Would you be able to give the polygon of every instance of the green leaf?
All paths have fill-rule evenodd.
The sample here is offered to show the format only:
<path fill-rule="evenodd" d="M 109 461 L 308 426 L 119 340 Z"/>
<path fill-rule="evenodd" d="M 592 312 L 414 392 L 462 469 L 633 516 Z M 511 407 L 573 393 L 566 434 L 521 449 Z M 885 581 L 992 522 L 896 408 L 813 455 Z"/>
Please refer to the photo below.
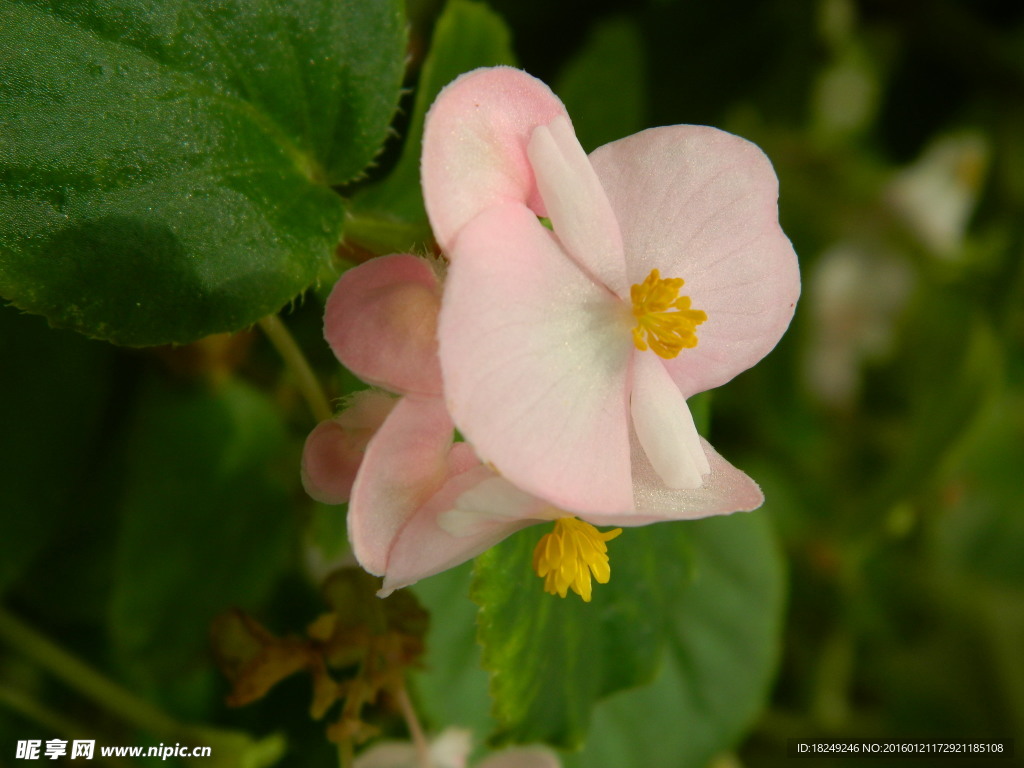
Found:
<path fill-rule="evenodd" d="M 416 689 L 425 706 L 424 711 L 439 730 L 449 726 L 469 728 L 479 737 L 494 730 L 494 722 L 489 715 L 490 704 L 487 676 L 481 662 L 481 650 L 476 641 L 476 607 L 469 598 L 472 563 L 465 564 L 417 583 L 414 590 L 421 603 L 430 612 L 431 624 L 422 671 L 416 675 Z"/>
<path fill-rule="evenodd" d="M 204 686 L 211 671 L 205 659 L 210 620 L 230 607 L 251 608 L 264 599 L 287 563 L 295 537 L 288 483 L 284 478 L 296 476 L 297 457 L 280 455 L 286 440 L 280 414 L 262 394 L 239 382 L 229 382 L 213 392 L 197 388 L 174 388 L 154 380 L 142 394 L 137 417 L 129 435 L 122 507 L 123 520 L 117 551 L 110 634 L 128 674 L 137 685 L 152 690 L 187 693 L 188 686 Z"/>
<path fill-rule="evenodd" d="M 606 143 L 625 137 L 645 127 L 647 103 L 647 71 L 643 36 L 633 21 L 625 18 L 606 20 L 595 27 L 583 48 L 564 68 L 554 89 L 566 105 L 581 144 L 588 152 Z"/>
<path fill-rule="evenodd" d="M 400 0 L 308 0 L 210 3 L 151 0 L 144 3 L 86 0 L 76 3 L 0 0 L 0 169 L 0 294 L 24 310 L 45 315 L 52 324 L 123 344 L 140 345 L 190 341 L 215 332 L 237 330 L 276 310 L 312 283 L 340 239 L 342 203 L 329 186 L 353 178 L 373 157 L 384 140 L 398 98 L 404 55 L 404 31 Z"/>
<path fill-rule="evenodd" d="M 10 583 L 50 537 L 65 515 L 73 515 L 81 509 L 83 492 L 96 472 L 95 460 L 103 442 L 103 411 L 109 389 L 109 367 L 111 347 L 47 328 L 42 319 L 18 313 L 14 308 L 4 307 L 0 309 L 0 358 L 4 373 L 0 377 L 0 401 L 3 411 L 3 436 L 0 440 L 0 592 Z"/>
<path fill-rule="evenodd" d="M 516 535 L 478 558 L 471 597 L 480 607 L 478 623 L 484 665 L 489 671 L 494 718 L 499 728 L 493 739 L 494 743 L 543 741 L 573 749 L 584 740 L 594 702 L 611 693 L 650 681 L 656 673 L 664 641 L 661 616 L 689 579 L 685 526 L 667 523 L 646 528 L 629 529 L 608 545 L 613 576 L 607 585 L 595 584 L 592 603 L 584 603 L 572 592 L 564 599 L 543 592 L 543 581 L 532 571 L 532 552 L 543 531 L 535 527 Z"/>
<path fill-rule="evenodd" d="M 691 540 L 693 582 L 679 591 L 665 614 L 669 638 L 666 667 L 652 685 L 616 696 L 597 706 L 589 739 L 582 753 L 566 759 L 566 767 L 613 768 L 628 765 L 642 765 L 646 768 L 705 768 L 714 756 L 733 747 L 759 711 L 767 695 L 778 657 L 784 598 L 784 571 L 766 514 L 754 512 L 679 524 Z"/>
<path fill-rule="evenodd" d="M 424 121 L 427 112 L 441 89 L 461 74 L 479 67 L 515 63 L 508 29 L 502 19 L 483 4 L 466 0 L 450 0 L 436 24 L 430 50 L 422 68 L 410 126 L 399 162 L 387 178 L 355 195 L 352 200 L 353 219 L 345 231 L 354 239 L 377 250 L 408 250 L 432 239 L 422 198 L 419 171 Z"/>

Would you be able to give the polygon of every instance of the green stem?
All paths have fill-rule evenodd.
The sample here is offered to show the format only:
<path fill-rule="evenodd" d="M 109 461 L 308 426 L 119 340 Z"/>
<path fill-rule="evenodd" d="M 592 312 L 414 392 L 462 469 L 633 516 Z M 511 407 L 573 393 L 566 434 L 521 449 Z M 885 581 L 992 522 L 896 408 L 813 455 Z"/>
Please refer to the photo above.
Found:
<path fill-rule="evenodd" d="M 1024 659 L 1020 652 L 1021 642 L 1024 637 L 1024 626 L 1015 597 L 1002 595 L 992 590 L 982 593 L 977 602 L 982 614 L 983 622 L 987 627 L 987 635 L 995 671 L 994 677 L 999 683 L 1012 724 L 1018 735 L 1024 735 Z"/>
<path fill-rule="evenodd" d="M 80 727 L 47 708 L 22 692 L 6 686 L 0 686 L 0 705 L 40 725 L 48 731 L 69 740 L 95 739 L 95 733 L 85 733 Z M 94 757 L 102 763 L 119 768 L 127 766 L 128 762 L 120 758 L 105 757 L 97 753 Z"/>
<path fill-rule="evenodd" d="M 297 386 L 307 402 L 314 417 L 319 422 L 327 420 L 334 415 L 327 398 L 305 356 L 286 327 L 277 315 L 269 315 L 259 320 L 259 325 L 280 355 L 295 378 Z"/>
<path fill-rule="evenodd" d="M 4 610 L 0 608 L 0 639 L 109 712 L 122 720 L 165 740 L 170 740 L 188 733 L 188 729 L 164 713 L 120 686 L 65 651 L 48 639 Z"/>
<path fill-rule="evenodd" d="M 83 737 L 83 731 L 73 723 L 47 708 L 19 690 L 0 684 L 0 706 L 40 725 L 47 730 L 56 734 L 71 739 Z"/>
<path fill-rule="evenodd" d="M 354 761 L 354 750 L 351 740 L 345 740 L 337 745 L 339 764 L 339 768 L 351 768 Z"/>
<path fill-rule="evenodd" d="M 819 657 L 811 706 L 812 715 L 819 726 L 829 731 L 837 731 L 843 728 L 849 717 L 849 691 L 854 661 L 854 651 L 852 638 L 844 629 L 837 629 L 826 638 Z"/>

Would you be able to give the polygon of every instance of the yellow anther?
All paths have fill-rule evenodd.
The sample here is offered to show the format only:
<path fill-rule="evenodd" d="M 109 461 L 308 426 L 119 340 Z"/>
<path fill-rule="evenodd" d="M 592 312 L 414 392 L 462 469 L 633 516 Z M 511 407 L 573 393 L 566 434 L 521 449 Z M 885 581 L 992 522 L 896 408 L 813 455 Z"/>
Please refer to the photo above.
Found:
<path fill-rule="evenodd" d="M 610 569 L 606 543 L 623 533 L 621 527 L 602 533 L 590 524 L 572 517 L 567 517 L 556 520 L 553 532 L 543 535 L 534 550 L 533 567 L 536 573 L 545 580 L 544 588 L 547 593 L 556 594 L 564 598 L 570 588 L 586 602 L 590 602 L 592 594 L 591 573 L 598 583 L 608 583 L 610 576 Z"/>
<path fill-rule="evenodd" d="M 675 358 L 685 348 L 692 348 L 698 344 L 695 327 L 708 319 L 705 311 L 690 309 L 690 298 L 686 296 L 679 297 L 679 290 L 685 284 L 682 278 L 661 279 L 659 270 L 653 269 L 644 282 L 631 286 L 632 312 L 638 323 L 632 331 L 635 347 L 642 351 L 649 348 L 662 358 L 669 359 Z"/>

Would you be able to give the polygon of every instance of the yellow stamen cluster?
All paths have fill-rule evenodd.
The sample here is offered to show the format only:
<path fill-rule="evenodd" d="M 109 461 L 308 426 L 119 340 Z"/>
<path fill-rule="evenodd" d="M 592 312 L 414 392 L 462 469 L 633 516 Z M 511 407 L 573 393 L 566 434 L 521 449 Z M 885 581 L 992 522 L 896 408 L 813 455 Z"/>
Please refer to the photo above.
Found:
<path fill-rule="evenodd" d="M 675 358 L 685 348 L 692 348 L 697 345 L 696 326 L 708 319 L 704 311 L 690 309 L 691 299 L 687 296 L 679 297 L 679 290 L 685 284 L 682 278 L 661 279 L 659 270 L 653 269 L 644 282 L 631 286 L 632 312 L 638 323 L 632 332 L 635 346 L 642 351 L 649 348 L 662 358 L 669 359 Z"/>
<path fill-rule="evenodd" d="M 591 573 L 598 583 L 608 583 L 610 576 L 610 569 L 606 543 L 623 533 L 621 528 L 602 533 L 590 524 L 572 517 L 557 519 L 553 531 L 543 536 L 534 550 L 533 567 L 536 573 L 545 580 L 544 588 L 547 593 L 556 594 L 564 598 L 570 588 L 586 602 L 590 602 L 592 594 Z"/>

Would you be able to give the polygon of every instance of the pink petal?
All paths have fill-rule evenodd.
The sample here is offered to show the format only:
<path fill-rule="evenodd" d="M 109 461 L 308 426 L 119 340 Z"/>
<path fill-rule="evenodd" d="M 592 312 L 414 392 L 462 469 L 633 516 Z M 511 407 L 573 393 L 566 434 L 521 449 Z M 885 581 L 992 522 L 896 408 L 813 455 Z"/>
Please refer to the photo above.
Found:
<path fill-rule="evenodd" d="M 635 432 L 651 466 L 668 488 L 693 489 L 703 486 L 703 478 L 710 470 L 693 420 L 684 398 L 666 370 L 661 358 L 649 352 L 636 352 L 634 357 L 631 411 Z"/>
<path fill-rule="evenodd" d="M 356 757 L 353 763 L 353 768 L 415 768 L 418 760 L 417 751 L 413 744 L 407 742 L 391 741 L 379 741 Z"/>
<path fill-rule="evenodd" d="M 426 117 L 421 168 L 424 201 L 436 239 L 444 251 L 450 254 L 455 239 L 462 227 L 484 209 L 505 202 L 524 202 L 540 215 L 544 213 L 525 148 L 534 128 L 566 114 L 564 106 L 545 84 L 522 71 L 507 67 L 480 68 L 461 76 L 441 91 Z"/>
<path fill-rule="evenodd" d="M 517 531 L 541 520 L 559 516 L 550 505 L 524 493 L 496 475 L 490 468 L 481 465 L 466 472 L 449 477 L 440 491 L 417 511 L 399 533 L 391 550 L 380 596 L 385 597 L 393 591 L 472 559 Z"/>
<path fill-rule="evenodd" d="M 765 501 L 763 495 L 755 482 L 720 456 L 708 442 L 702 438 L 701 443 L 710 468 L 701 487 L 693 490 L 670 489 L 666 486 L 641 450 L 635 434 L 633 434 L 633 472 L 635 495 L 635 512 L 623 515 L 578 515 L 595 525 L 639 526 L 661 521 L 694 519 L 756 509 Z"/>
<path fill-rule="evenodd" d="M 779 226 L 777 208 L 778 182 L 769 160 L 754 144 L 716 129 L 697 126 L 674 126 L 648 130 L 601 147 L 590 158 L 616 213 L 622 233 L 630 283 L 639 283 L 656 267 L 663 278 L 681 277 L 687 282 L 681 292 L 691 297 L 693 308 L 705 311 L 709 319 L 697 328 L 699 343 L 665 364 L 685 397 L 720 385 L 757 362 L 773 348 L 789 324 L 800 290 L 798 263 L 790 243 Z"/>
<path fill-rule="evenodd" d="M 632 346 L 629 314 L 622 303 L 582 272 L 526 206 L 511 204 L 488 209 L 466 226 L 456 244 L 455 256 L 448 274 L 439 325 L 440 352 L 446 397 L 455 423 L 484 460 L 490 462 L 514 484 L 563 508 L 596 512 L 624 511 L 632 506 L 627 415 L 626 377 Z"/>
<path fill-rule="evenodd" d="M 565 511 L 555 507 L 543 500 L 525 492 L 487 468 L 490 473 L 489 477 L 481 475 L 478 482 L 461 493 L 448 510 L 440 514 L 437 524 L 447 533 L 458 538 L 471 537 L 486 531 L 496 522 L 503 524 L 527 519 L 533 522 L 555 520 L 566 515 Z"/>
<path fill-rule="evenodd" d="M 477 768 L 561 768 L 561 764 L 556 754 L 551 750 L 541 747 L 515 747 L 492 755 L 478 764 Z"/>
<path fill-rule="evenodd" d="M 598 280 L 620 295 L 627 295 L 626 271 L 619 228 L 607 197 L 586 154 L 578 142 L 568 118 L 559 116 L 548 125 L 535 128 L 528 146 L 528 153 L 542 198 L 555 232 L 566 251 Z"/>
<path fill-rule="evenodd" d="M 440 298 L 438 281 L 430 265 L 423 258 L 402 254 L 376 258 L 348 271 L 338 280 L 327 301 L 325 316 L 325 337 L 341 363 L 366 382 L 405 394 L 439 395 L 442 389 L 436 354 L 436 327 Z"/>
<path fill-rule="evenodd" d="M 453 427 L 441 398 L 420 398 L 409 396 L 400 400 L 368 446 L 353 487 L 348 516 L 349 539 L 357 560 L 370 574 L 383 575 L 387 567 L 389 551 L 397 535 L 416 510 L 438 491 L 446 478 Z"/>
<path fill-rule="evenodd" d="M 333 418 L 320 423 L 312 431 L 305 442 L 302 460 L 301 475 L 304 488 L 311 497 L 326 504 L 340 504 L 348 501 L 355 478 L 368 442 L 384 421 L 397 401 L 386 394 L 367 390 L 352 397 L 347 408 Z"/>

